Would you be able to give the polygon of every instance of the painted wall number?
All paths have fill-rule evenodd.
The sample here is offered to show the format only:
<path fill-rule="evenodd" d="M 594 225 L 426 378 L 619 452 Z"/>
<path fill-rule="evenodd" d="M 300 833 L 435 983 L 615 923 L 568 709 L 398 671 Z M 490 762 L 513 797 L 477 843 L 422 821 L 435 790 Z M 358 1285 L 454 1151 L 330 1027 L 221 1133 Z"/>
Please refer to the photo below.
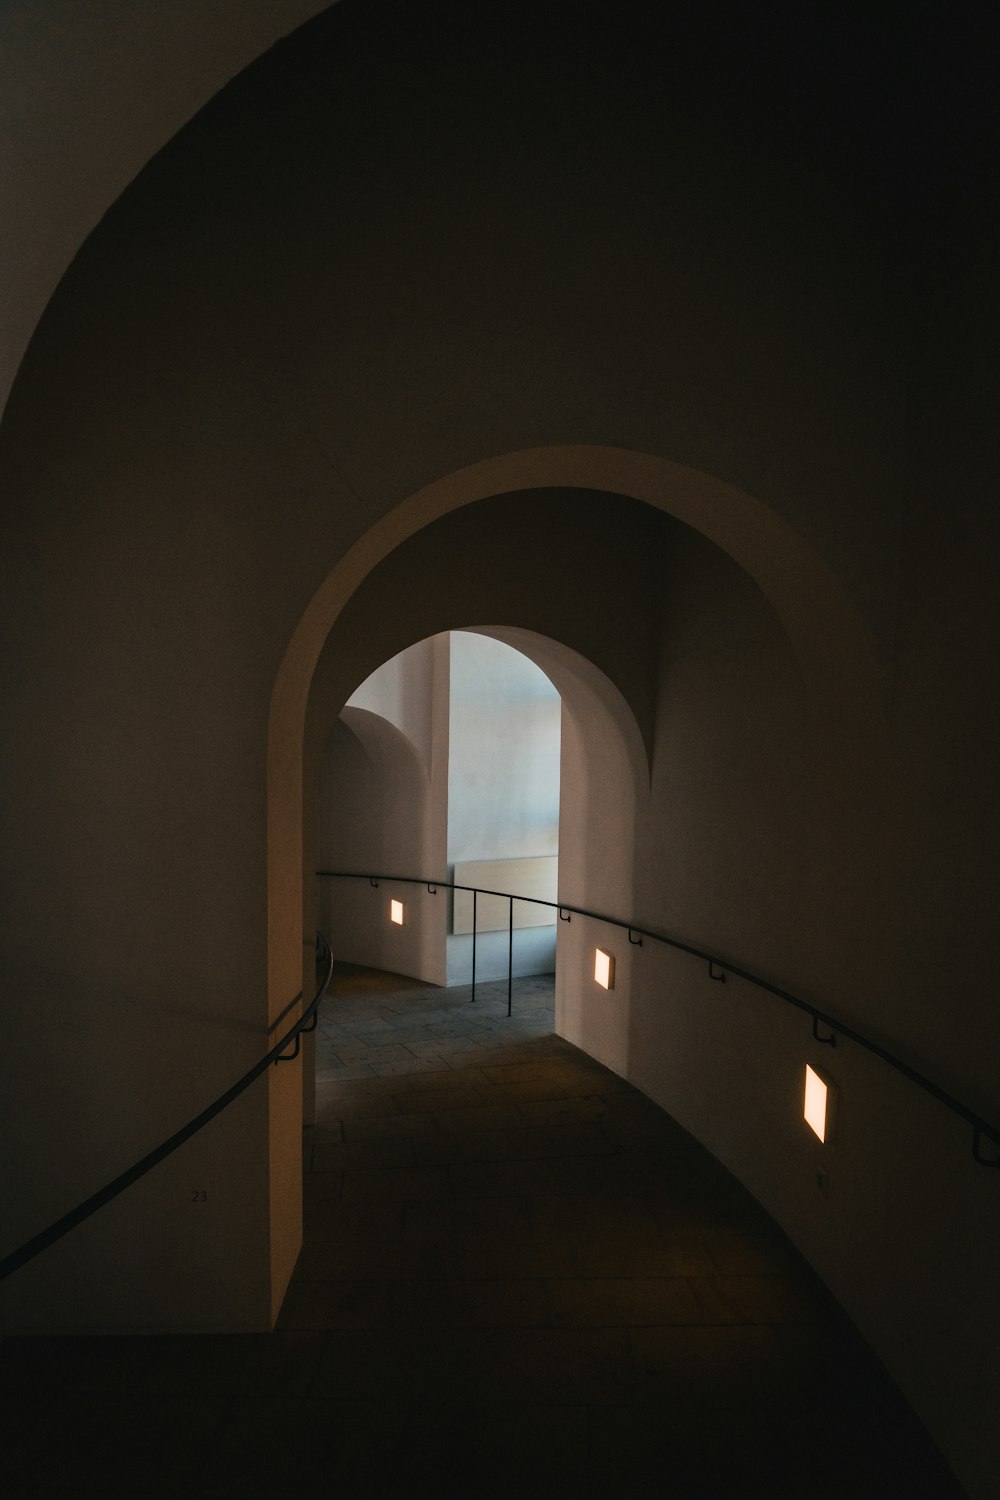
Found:
<path fill-rule="evenodd" d="M 205 1203 L 209 1200 L 207 1190 L 191 1190 L 190 1202 L 195 1203 Z"/>

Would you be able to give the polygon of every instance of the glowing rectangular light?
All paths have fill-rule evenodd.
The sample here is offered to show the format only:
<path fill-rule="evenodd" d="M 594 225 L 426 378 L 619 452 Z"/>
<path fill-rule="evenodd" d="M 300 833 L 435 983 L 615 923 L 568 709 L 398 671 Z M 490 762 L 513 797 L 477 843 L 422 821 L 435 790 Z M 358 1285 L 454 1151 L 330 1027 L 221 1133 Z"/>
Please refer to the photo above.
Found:
<path fill-rule="evenodd" d="M 390 921 L 394 924 L 399 925 L 403 925 L 404 921 L 404 905 L 400 900 L 390 899 L 389 911 Z"/>
<path fill-rule="evenodd" d="M 595 952 L 595 962 L 594 977 L 597 984 L 605 990 L 610 990 L 614 988 L 614 973 L 615 963 L 614 956 L 604 950 L 597 948 Z"/>
<path fill-rule="evenodd" d="M 829 1086 L 814 1069 L 806 1065 L 803 1115 L 806 1122 L 821 1142 L 826 1142 L 828 1130 L 828 1118 Z"/>

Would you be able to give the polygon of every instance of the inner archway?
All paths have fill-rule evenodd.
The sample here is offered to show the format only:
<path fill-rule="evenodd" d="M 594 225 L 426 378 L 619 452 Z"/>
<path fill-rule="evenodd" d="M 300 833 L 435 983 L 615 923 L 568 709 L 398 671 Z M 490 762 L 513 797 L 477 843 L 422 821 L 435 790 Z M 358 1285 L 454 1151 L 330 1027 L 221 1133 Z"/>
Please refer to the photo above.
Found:
<path fill-rule="evenodd" d="M 649 562 L 651 528 L 677 528 L 728 561 L 719 576 L 704 574 L 710 590 L 742 576 L 773 624 L 766 627 L 787 664 L 782 669 L 799 701 L 789 712 L 796 735 L 804 731 L 817 755 L 812 773 L 823 783 L 822 795 L 856 800 L 881 777 L 883 762 L 876 670 L 865 632 L 837 580 L 809 545 L 770 509 L 734 487 L 652 456 L 617 449 L 567 446 L 511 454 L 458 472 L 412 496 L 366 533 L 328 578 L 300 622 L 283 662 L 272 702 L 269 763 L 269 944 L 272 993 L 282 998 L 300 978 L 303 934 L 312 930 L 310 861 L 303 833 L 314 815 L 304 791 L 313 782 L 319 727 L 372 668 L 414 638 L 448 626 L 468 624 L 487 582 L 511 601 L 499 618 L 581 645 L 628 703 L 647 756 L 655 736 L 656 690 L 649 662 L 640 658 L 639 644 L 658 637 L 650 622 L 661 601 L 663 569 Z M 275 1136 L 286 1144 L 272 1159 L 272 1203 L 276 1212 L 294 1175 L 297 1128 L 276 1127 Z M 285 1253 L 274 1258 L 276 1298 L 291 1267 L 298 1215 L 293 1192 Z M 556 579 L 573 603 L 574 620 L 554 629 L 548 619 Z M 298 1120 L 299 1094 L 287 1086 L 284 1100 L 272 1087 L 272 1119 Z M 484 516 L 491 548 L 463 571 L 456 561 L 465 557 Z M 440 553 L 435 526 L 449 517 L 449 550 Z M 370 608 L 379 586 L 385 591 L 381 609 Z M 609 613 L 618 629 L 608 634 Z"/>
<path fill-rule="evenodd" d="M 391 893 L 405 904 L 405 920 L 386 921 L 385 897 L 376 909 L 364 888 L 320 880 L 320 923 L 341 959 L 446 985 L 469 983 L 472 969 L 471 898 L 461 890 L 439 902 L 427 900 L 439 883 L 498 887 L 550 901 L 556 900 L 559 828 L 561 697 L 550 679 L 528 654 L 478 631 L 450 630 L 410 646 L 377 669 L 354 693 L 333 726 L 325 749 L 319 783 L 317 868 L 421 877 L 434 888 L 415 886 Z M 493 902 L 477 909 L 476 950 L 478 979 L 555 972 L 555 911 L 528 901 L 516 905 L 513 936 L 507 942 L 508 912 Z"/>

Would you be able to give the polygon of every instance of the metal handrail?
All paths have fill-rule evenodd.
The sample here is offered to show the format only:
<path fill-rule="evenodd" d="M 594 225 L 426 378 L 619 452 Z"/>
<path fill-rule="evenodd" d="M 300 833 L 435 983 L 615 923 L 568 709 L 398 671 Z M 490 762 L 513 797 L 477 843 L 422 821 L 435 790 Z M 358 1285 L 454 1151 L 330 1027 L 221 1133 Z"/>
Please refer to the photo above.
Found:
<path fill-rule="evenodd" d="M 366 879 L 373 884 L 380 881 L 423 885 L 472 892 L 475 898 L 479 895 L 497 896 L 509 901 L 511 934 L 513 930 L 513 900 L 554 908 L 562 920 L 570 920 L 571 915 L 580 915 L 627 931 L 632 946 L 641 945 L 642 938 L 647 938 L 704 961 L 711 979 L 724 983 L 728 974 L 752 984 L 812 1018 L 814 1039 L 819 1043 L 836 1046 L 838 1036 L 855 1043 L 912 1082 L 970 1125 L 973 1131 L 972 1154 L 979 1165 L 1000 1169 L 1000 1156 L 992 1157 L 982 1154 L 982 1144 L 985 1139 L 1000 1147 L 1000 1128 L 991 1124 L 973 1109 L 881 1045 L 822 1009 L 768 980 L 699 947 L 655 930 L 564 902 L 556 902 L 423 877 L 317 870 L 317 877 L 340 879 Z M 821 1037 L 818 1027 L 824 1025 L 831 1034 Z M 508 974 L 508 1001 L 510 997 L 512 962 Z M 475 917 L 472 936 L 475 943 Z"/>
<path fill-rule="evenodd" d="M 329 943 L 324 935 L 317 933 L 319 961 L 325 965 L 324 977 L 314 997 L 296 1022 L 247 1073 L 184 1126 L 114 1179 L 55 1222 L 0 1260 L 0 1280 L 10 1275 L 72 1230 L 146 1174 L 198 1132 L 237 1098 L 272 1064 L 292 1059 L 298 1055 L 301 1035 L 314 1029 L 318 1018 L 318 1007 L 332 978 L 333 958 Z M 303 997 L 300 991 L 283 1015 Z M 281 1056 L 292 1041 L 295 1049 L 286 1056 Z"/>

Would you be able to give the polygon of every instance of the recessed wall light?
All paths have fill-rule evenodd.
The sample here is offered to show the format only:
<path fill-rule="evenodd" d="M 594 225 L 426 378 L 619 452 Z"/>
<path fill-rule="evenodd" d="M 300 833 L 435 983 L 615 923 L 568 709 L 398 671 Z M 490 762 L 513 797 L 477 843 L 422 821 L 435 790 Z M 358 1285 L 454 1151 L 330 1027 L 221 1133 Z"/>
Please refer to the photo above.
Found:
<path fill-rule="evenodd" d="M 615 960 L 613 955 L 599 948 L 595 952 L 595 958 L 594 977 L 597 984 L 605 990 L 613 990 L 614 984 Z"/>
<path fill-rule="evenodd" d="M 389 905 L 389 912 L 390 922 L 397 925 L 404 925 L 404 920 L 405 910 L 403 902 L 392 898 Z"/>
<path fill-rule="evenodd" d="M 812 1067 L 806 1064 L 803 1111 L 803 1118 L 820 1141 L 826 1143 L 831 1133 L 835 1092 L 832 1084 Z"/>

